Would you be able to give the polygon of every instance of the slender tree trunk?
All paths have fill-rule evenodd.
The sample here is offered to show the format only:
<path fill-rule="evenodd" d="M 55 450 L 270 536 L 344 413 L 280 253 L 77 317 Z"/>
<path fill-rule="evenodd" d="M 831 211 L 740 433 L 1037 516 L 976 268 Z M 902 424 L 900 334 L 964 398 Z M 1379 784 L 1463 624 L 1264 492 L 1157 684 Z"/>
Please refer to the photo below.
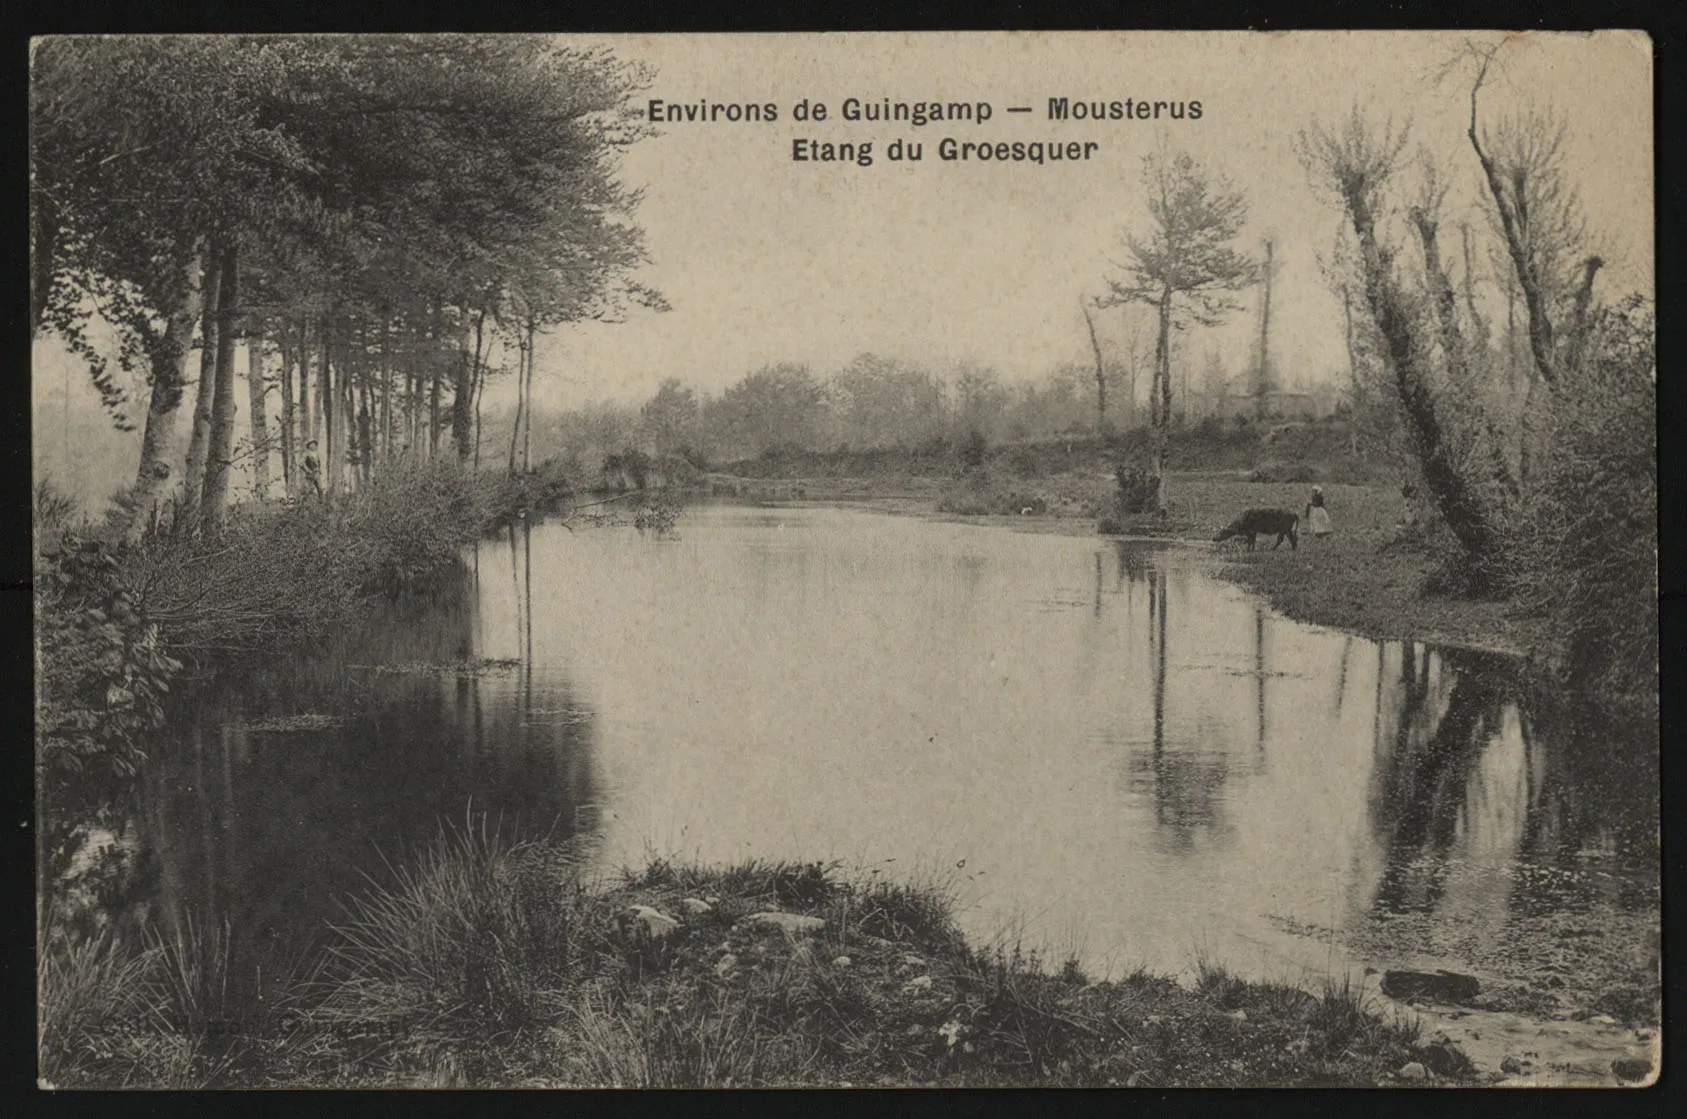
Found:
<path fill-rule="evenodd" d="M 231 241 L 224 249 L 223 271 L 218 302 L 217 365 L 212 424 L 206 453 L 202 527 L 207 533 L 219 530 L 226 520 L 228 481 L 232 457 L 233 433 L 237 411 L 234 392 L 234 350 L 236 341 L 239 295 L 238 247 Z"/>
<path fill-rule="evenodd" d="M 1155 387 L 1158 391 L 1152 416 L 1154 425 L 1152 467 L 1156 488 L 1156 511 L 1163 515 L 1167 512 L 1167 494 L 1166 471 L 1171 403 L 1170 358 L 1170 339 L 1172 290 L 1168 287 L 1163 290 L 1158 306 L 1158 327 L 1155 358 Z"/>
<path fill-rule="evenodd" d="M 357 366 L 354 352 L 348 344 L 341 347 L 341 366 L 336 382 L 336 386 L 339 396 L 337 407 L 342 418 L 343 441 L 346 453 L 342 455 L 342 471 L 350 467 L 349 488 L 355 491 L 359 478 L 359 452 L 358 443 L 361 426 L 357 412 L 354 386 L 357 378 Z"/>
<path fill-rule="evenodd" d="M 430 371 L 431 381 L 429 395 L 428 430 L 428 454 L 431 461 L 437 454 L 441 426 L 441 412 L 442 374 L 438 364 L 438 356 L 435 354 Z"/>
<path fill-rule="evenodd" d="M 393 387 L 391 357 L 392 328 L 390 312 L 384 310 L 381 319 L 381 374 L 380 415 L 381 447 L 383 456 L 390 458 L 392 452 L 393 432 Z"/>
<path fill-rule="evenodd" d="M 1107 400 L 1105 370 L 1102 352 L 1098 341 L 1088 300 L 1081 297 L 1080 302 L 1088 330 L 1095 362 L 1095 374 L 1097 389 L 1097 431 L 1104 434 L 1107 430 Z"/>
<path fill-rule="evenodd" d="M 1354 407 L 1351 412 L 1350 429 L 1350 452 L 1355 458 L 1359 455 L 1358 432 L 1358 401 L 1360 393 L 1360 377 L 1354 330 L 1352 310 L 1352 294 L 1344 281 L 1342 290 L 1344 318 L 1345 342 L 1350 371 L 1350 391 Z"/>
<path fill-rule="evenodd" d="M 472 455 L 472 394 L 474 363 L 470 353 L 469 331 L 466 324 L 458 336 L 452 371 L 451 433 L 459 461 L 467 463 Z"/>
<path fill-rule="evenodd" d="M 517 381 L 518 397 L 509 450 L 507 471 L 509 475 L 514 476 L 516 472 L 516 453 L 522 424 L 524 419 L 526 384 L 526 365 L 528 358 L 528 347 L 524 339 L 519 342 Z"/>
<path fill-rule="evenodd" d="M 334 333 L 329 319 L 325 316 L 322 320 L 320 330 L 320 361 L 318 381 L 319 409 L 323 431 L 322 441 L 329 494 L 336 498 L 340 497 L 343 474 L 343 436 L 339 434 L 335 419 L 340 410 L 337 406 L 334 369 L 331 356 Z"/>
<path fill-rule="evenodd" d="M 212 420 L 212 409 L 217 372 L 218 334 L 218 316 L 223 260 L 213 247 L 207 254 L 202 288 L 201 317 L 201 361 L 189 446 L 185 465 L 183 499 L 184 508 L 198 508 L 204 480 L 206 451 Z"/>
<path fill-rule="evenodd" d="M 49 302 L 55 271 L 55 255 L 59 232 L 57 206 L 43 191 L 35 190 L 31 197 L 30 270 L 30 327 L 32 341 L 38 331 Z"/>
<path fill-rule="evenodd" d="M 484 356 L 482 352 L 483 342 L 483 329 L 486 315 L 483 310 L 476 320 L 475 339 L 474 374 L 470 390 L 473 403 L 473 468 L 475 473 L 479 473 L 482 425 L 481 410 L 481 400 L 485 376 Z"/>
<path fill-rule="evenodd" d="M 249 408 L 249 425 L 252 443 L 252 478 L 254 497 L 258 502 L 267 501 L 269 494 L 269 460 L 272 442 L 267 424 L 267 413 L 265 401 L 266 383 L 264 372 L 264 338 L 259 324 L 247 331 L 247 373 Z"/>
<path fill-rule="evenodd" d="M 127 532 L 132 538 L 149 520 L 154 505 L 170 474 L 170 468 L 165 460 L 183 394 L 186 367 L 195 322 L 200 318 L 200 280 L 201 262 L 197 257 L 188 265 L 183 279 L 184 295 L 175 313 L 167 319 L 165 330 L 150 351 L 152 384 Z"/>
<path fill-rule="evenodd" d="M 1270 316 L 1274 245 L 1273 240 L 1267 239 L 1264 244 L 1265 254 L 1262 277 L 1263 281 L 1258 358 L 1255 383 L 1256 418 L 1263 421 L 1266 417 L 1271 384 L 1269 360 L 1269 320 Z"/>
<path fill-rule="evenodd" d="M 534 340 L 535 326 L 531 318 L 527 324 L 527 350 L 526 389 L 525 396 L 528 404 L 526 422 L 523 429 L 523 474 L 531 472 L 530 453 L 532 418 L 532 388 L 535 352 Z"/>
<path fill-rule="evenodd" d="M 288 323 L 282 319 L 279 337 L 281 364 L 281 375 L 279 381 L 281 400 L 281 452 L 284 489 L 287 499 L 296 498 L 295 479 L 295 411 L 292 368 L 296 350 L 291 341 Z"/>
<path fill-rule="evenodd" d="M 299 411 L 299 436 L 301 451 L 304 444 L 315 439 L 315 421 L 311 407 L 309 322 L 308 318 L 300 318 L 298 335 L 298 381 L 297 404 Z"/>

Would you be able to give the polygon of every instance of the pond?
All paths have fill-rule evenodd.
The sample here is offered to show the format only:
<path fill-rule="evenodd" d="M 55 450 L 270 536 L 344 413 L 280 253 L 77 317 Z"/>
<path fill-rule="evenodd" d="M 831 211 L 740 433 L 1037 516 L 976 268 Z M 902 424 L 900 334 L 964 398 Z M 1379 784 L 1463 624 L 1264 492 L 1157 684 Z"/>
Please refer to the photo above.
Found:
<path fill-rule="evenodd" d="M 748 858 L 839 861 L 856 872 L 940 883 L 956 892 L 962 926 L 976 939 L 1080 958 L 1095 975 L 1139 966 L 1186 975 L 1203 959 L 1252 976 L 1300 981 L 1399 958 L 1476 961 L 1528 920 L 1656 923 L 1658 824 L 1655 728 L 1624 731 L 1535 686 L 1507 657 L 1361 638 L 1291 622 L 1212 573 L 1200 551 L 820 508 L 708 505 L 689 509 L 671 536 L 539 524 L 479 545 L 443 586 L 383 604 L 363 626 L 199 696 L 166 737 L 126 842 L 139 854 L 134 899 L 167 923 L 225 923 L 241 975 L 319 942 L 346 894 L 381 880 L 442 828 L 486 812 L 507 832 L 577 838 L 605 870 L 660 855 L 713 862 Z"/>

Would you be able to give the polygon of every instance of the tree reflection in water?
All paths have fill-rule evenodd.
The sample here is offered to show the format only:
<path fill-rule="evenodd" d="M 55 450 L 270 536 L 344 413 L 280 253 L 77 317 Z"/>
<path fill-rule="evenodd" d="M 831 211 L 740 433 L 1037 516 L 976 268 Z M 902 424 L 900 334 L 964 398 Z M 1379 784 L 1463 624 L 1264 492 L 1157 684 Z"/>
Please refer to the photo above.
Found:
<path fill-rule="evenodd" d="M 555 678 L 537 695 L 529 666 L 476 668 L 476 572 L 491 556 L 476 556 L 436 585 L 379 603 L 364 624 L 326 639 L 318 648 L 227 680 L 188 698 L 159 743 L 121 841 L 132 853 L 118 882 L 106 884 L 102 917 L 132 934 L 147 920 L 169 938 L 226 934 L 231 1006 L 258 997 L 341 916 L 340 899 L 373 881 L 385 881 L 410 852 L 432 840 L 444 826 L 484 812 L 505 834 L 570 836 L 577 831 L 577 809 L 596 800 L 591 755 L 594 716 Z M 510 558 L 526 633 L 532 628 L 525 564 L 514 533 Z M 530 635 L 521 650 L 531 659 Z"/>

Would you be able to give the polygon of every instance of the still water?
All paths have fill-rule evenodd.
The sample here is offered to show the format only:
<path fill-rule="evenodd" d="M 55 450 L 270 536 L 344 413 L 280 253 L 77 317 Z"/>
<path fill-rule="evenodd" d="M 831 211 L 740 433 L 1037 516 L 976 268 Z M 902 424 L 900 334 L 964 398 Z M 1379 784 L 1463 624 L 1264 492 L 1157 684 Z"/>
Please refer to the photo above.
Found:
<path fill-rule="evenodd" d="M 690 508 L 671 537 L 543 523 L 479 545 L 448 585 L 384 605 L 367 624 L 200 698 L 170 734 L 129 839 L 143 852 L 145 902 L 159 918 L 227 921 L 237 958 L 300 951 L 340 915 L 339 902 L 473 808 L 522 833 L 577 837 L 606 870 L 659 854 L 713 862 L 747 858 L 819 860 L 952 886 L 969 934 L 1081 957 L 1096 974 L 1139 966 L 1185 974 L 1204 956 L 1260 977 L 1300 979 L 1353 966 L 1331 933 L 1402 912 L 1478 933 L 1539 907 L 1656 907 L 1656 741 L 1627 741 L 1533 688 L 1506 658 L 1349 636 L 1288 621 L 1206 570 L 1198 552 L 821 508 Z M 503 660 L 466 674 L 448 665 Z"/>

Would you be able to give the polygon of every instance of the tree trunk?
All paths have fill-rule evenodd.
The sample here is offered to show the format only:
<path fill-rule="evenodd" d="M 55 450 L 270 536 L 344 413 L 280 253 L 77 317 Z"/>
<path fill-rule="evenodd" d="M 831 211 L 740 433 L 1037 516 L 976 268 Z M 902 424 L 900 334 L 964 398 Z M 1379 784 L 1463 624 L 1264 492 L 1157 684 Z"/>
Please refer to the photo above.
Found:
<path fill-rule="evenodd" d="M 458 338 L 452 373 L 451 434 L 459 461 L 467 463 L 472 455 L 472 404 L 473 362 L 469 350 L 469 331 L 465 325 Z"/>
<path fill-rule="evenodd" d="M 1107 430 L 1107 400 L 1105 370 L 1102 352 L 1098 341 L 1088 300 L 1081 298 L 1080 302 L 1087 326 L 1095 361 L 1095 374 L 1097 389 L 1097 429 L 1099 433 L 1105 434 Z"/>
<path fill-rule="evenodd" d="M 202 286 L 201 349 L 200 371 L 184 475 L 183 506 L 188 509 L 197 508 L 201 495 L 205 472 L 206 449 L 212 420 L 212 408 L 217 371 L 216 366 L 218 350 L 218 317 L 223 260 L 214 248 L 207 255 Z"/>
<path fill-rule="evenodd" d="M 228 477 L 231 465 L 234 427 L 237 411 L 234 393 L 234 355 L 239 295 L 238 248 L 231 241 L 223 250 L 224 255 L 217 313 L 217 365 L 211 427 L 206 454 L 202 528 L 208 533 L 219 531 L 226 519 Z"/>
<path fill-rule="evenodd" d="M 281 451 L 284 491 L 287 499 L 296 498 L 294 459 L 295 461 L 295 410 L 292 372 L 295 349 L 291 342 L 287 323 L 283 319 L 279 337 L 281 364 L 281 375 L 279 381 L 281 400 Z"/>
<path fill-rule="evenodd" d="M 1469 425 L 1473 440 L 1481 444 L 1477 458 L 1487 460 L 1493 477 L 1511 496 L 1516 496 L 1519 487 L 1505 457 L 1505 438 L 1494 422 L 1476 380 L 1469 350 L 1457 320 L 1456 296 L 1439 254 L 1436 221 L 1421 208 L 1413 207 L 1410 218 L 1419 235 L 1423 248 L 1427 281 L 1437 320 L 1444 359 L 1462 413 L 1471 416 L 1476 421 Z"/>
<path fill-rule="evenodd" d="M 427 446 L 430 460 L 437 455 L 439 438 L 441 428 L 442 384 L 443 378 L 437 362 L 437 355 L 430 370 L 430 383 L 428 409 L 428 433 Z"/>
<path fill-rule="evenodd" d="M 1265 252 L 1258 360 L 1255 383 L 1256 419 L 1263 420 L 1267 417 L 1269 392 L 1271 387 L 1268 349 L 1269 343 L 1269 325 L 1274 244 L 1269 238 L 1264 244 Z"/>
<path fill-rule="evenodd" d="M 389 459 L 392 453 L 393 431 L 393 391 L 391 357 L 392 326 L 390 311 L 383 310 L 381 321 L 381 347 L 380 440 L 383 456 Z"/>
<path fill-rule="evenodd" d="M 481 425 L 481 398 L 484 384 L 483 331 L 486 314 L 483 310 L 476 320 L 475 337 L 474 374 L 470 389 L 473 405 L 473 472 L 479 473 L 482 423 Z"/>
<path fill-rule="evenodd" d="M 525 376 L 528 351 L 525 340 L 518 340 L 518 363 L 517 380 L 518 396 L 508 456 L 507 473 L 513 477 L 516 472 L 516 452 L 519 442 L 521 427 L 524 419 L 525 403 Z"/>
<path fill-rule="evenodd" d="M 315 438 L 313 413 L 310 404 L 310 350 L 308 330 L 308 318 L 300 318 L 298 334 L 298 386 L 296 406 L 299 411 L 299 429 L 298 434 L 300 450 L 304 451 L 304 445 Z"/>
<path fill-rule="evenodd" d="M 1470 93 L 1470 111 L 1467 135 L 1484 173 L 1485 181 L 1501 221 L 1502 231 L 1522 294 L 1528 317 L 1528 336 L 1536 370 L 1549 387 L 1555 387 L 1559 377 L 1553 340 L 1553 330 L 1535 261 L 1529 255 L 1524 242 L 1522 219 L 1515 204 L 1522 196 L 1522 181 L 1515 182 L 1516 195 L 1508 198 L 1495 163 L 1481 146 L 1477 126 L 1477 95 L 1488 68 L 1485 63 Z"/>
<path fill-rule="evenodd" d="M 30 327 L 33 340 L 43 320 L 50 298 L 55 272 L 55 254 L 59 231 L 57 207 L 43 191 L 32 191 L 31 204 L 30 274 Z"/>
<path fill-rule="evenodd" d="M 319 401 L 319 412 L 321 416 L 328 493 L 336 498 L 340 495 L 343 476 L 343 436 L 338 433 L 335 417 L 341 411 L 337 406 L 334 370 L 331 358 L 333 333 L 328 318 L 324 317 L 320 330 L 320 361 L 318 381 Z"/>
<path fill-rule="evenodd" d="M 1156 489 L 1156 511 L 1164 516 L 1167 511 L 1166 465 L 1168 454 L 1170 414 L 1171 410 L 1170 353 L 1171 304 L 1172 290 L 1168 287 L 1163 290 L 1158 306 L 1158 327 L 1155 357 L 1155 387 L 1158 392 L 1157 398 L 1152 398 L 1155 406 L 1152 413 L 1154 429 L 1152 468 Z"/>
<path fill-rule="evenodd" d="M 196 257 L 187 267 L 183 280 L 184 295 L 176 311 L 168 317 L 165 330 L 149 348 L 151 391 L 126 534 L 132 537 L 147 523 L 154 505 L 170 474 L 170 468 L 165 459 L 183 394 L 186 366 L 194 327 L 201 314 L 200 297 L 201 260 Z"/>
<path fill-rule="evenodd" d="M 1436 412 L 1434 397 L 1427 380 L 1426 357 L 1414 334 L 1413 315 L 1392 274 L 1391 255 L 1376 242 L 1373 217 L 1367 198 L 1355 188 L 1343 198 L 1360 245 L 1367 302 L 1383 343 L 1383 359 L 1394 380 L 1426 486 L 1448 526 L 1474 564 L 1474 582 L 1481 583 L 1493 573 L 1488 567 L 1498 554 L 1499 537 L 1486 512 L 1456 466 Z"/>
<path fill-rule="evenodd" d="M 531 472 L 530 452 L 532 417 L 532 388 L 535 353 L 534 339 L 535 327 L 533 320 L 529 319 L 527 326 L 527 350 L 526 383 L 527 416 L 523 431 L 523 475 Z"/>
<path fill-rule="evenodd" d="M 254 326 L 247 334 L 247 374 L 249 409 L 249 427 L 252 443 L 252 480 L 254 499 L 260 502 L 267 501 L 269 494 L 269 460 L 272 442 L 268 429 L 265 399 L 266 385 L 264 374 L 264 339 L 260 326 Z"/>

